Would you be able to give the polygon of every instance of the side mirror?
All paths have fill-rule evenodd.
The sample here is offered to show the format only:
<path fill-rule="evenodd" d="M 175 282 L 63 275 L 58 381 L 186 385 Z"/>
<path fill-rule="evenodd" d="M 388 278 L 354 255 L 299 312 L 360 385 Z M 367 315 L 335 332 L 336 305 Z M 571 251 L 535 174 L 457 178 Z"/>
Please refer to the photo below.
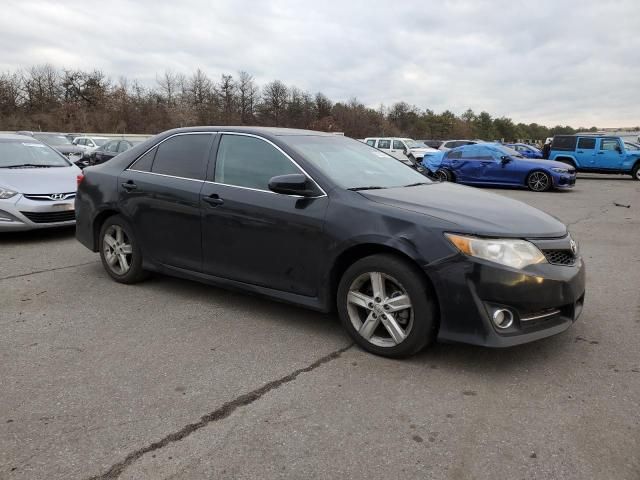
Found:
<path fill-rule="evenodd" d="M 502 156 L 500 160 L 503 165 L 508 163 L 511 162 L 512 159 L 509 156 L 505 155 L 503 156 Z"/>
<path fill-rule="evenodd" d="M 306 176 L 302 174 L 289 174 L 287 175 L 280 175 L 271 178 L 268 184 L 270 190 L 276 193 L 291 195 L 297 195 L 306 197 L 318 195 L 318 193 Z"/>
<path fill-rule="evenodd" d="M 620 145 L 617 145 L 615 149 L 618 153 L 622 153 L 622 149 Z"/>

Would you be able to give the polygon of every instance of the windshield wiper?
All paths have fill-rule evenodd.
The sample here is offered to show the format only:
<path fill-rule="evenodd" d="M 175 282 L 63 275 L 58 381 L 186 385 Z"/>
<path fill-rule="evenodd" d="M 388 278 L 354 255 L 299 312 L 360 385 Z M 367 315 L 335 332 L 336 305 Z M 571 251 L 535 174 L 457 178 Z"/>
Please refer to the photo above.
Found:
<path fill-rule="evenodd" d="M 48 165 L 28 164 L 19 164 L 15 165 L 3 166 L 1 168 L 50 168 L 51 166 L 52 165 Z"/>
<path fill-rule="evenodd" d="M 353 191 L 368 190 L 381 189 L 385 189 L 388 187 L 376 186 L 366 186 L 362 187 L 358 187 L 348 188 L 348 190 Z"/>
<path fill-rule="evenodd" d="M 429 182 L 419 182 L 415 183 L 402 186 L 404 187 L 410 187 L 424 185 L 428 185 L 431 183 Z"/>

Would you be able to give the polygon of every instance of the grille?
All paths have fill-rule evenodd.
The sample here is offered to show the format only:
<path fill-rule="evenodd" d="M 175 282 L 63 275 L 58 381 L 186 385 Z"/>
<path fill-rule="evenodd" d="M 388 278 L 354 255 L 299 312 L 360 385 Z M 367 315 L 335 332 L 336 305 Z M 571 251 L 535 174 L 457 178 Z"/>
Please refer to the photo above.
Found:
<path fill-rule="evenodd" d="M 559 265 L 574 265 L 576 258 L 571 250 L 544 250 L 543 253 L 549 263 Z"/>
<path fill-rule="evenodd" d="M 75 220 L 75 213 L 74 209 L 69 211 L 53 212 L 20 212 L 30 220 L 35 223 L 52 223 L 65 222 Z"/>
<path fill-rule="evenodd" d="M 32 200 L 41 201 L 56 201 L 67 200 L 75 198 L 76 194 L 74 193 L 63 193 L 63 198 L 57 199 L 53 199 L 49 196 L 53 194 L 24 194 L 23 196 L 28 199 Z"/>

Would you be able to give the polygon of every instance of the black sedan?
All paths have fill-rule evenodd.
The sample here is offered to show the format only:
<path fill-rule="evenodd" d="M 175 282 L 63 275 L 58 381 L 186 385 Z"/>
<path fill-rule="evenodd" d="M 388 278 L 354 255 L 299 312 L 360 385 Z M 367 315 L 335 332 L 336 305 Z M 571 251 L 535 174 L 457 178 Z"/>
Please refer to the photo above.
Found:
<path fill-rule="evenodd" d="M 266 128 L 202 127 L 167 131 L 104 164 L 86 169 L 76 197 L 77 237 L 87 248 L 100 253 L 105 270 L 116 282 L 135 283 L 155 271 L 245 291 L 327 312 L 336 309 L 347 331 L 361 347 L 380 355 L 401 356 L 415 353 L 437 338 L 500 348 L 540 339 L 566 330 L 581 314 L 585 289 L 585 268 L 580 254 L 565 225 L 541 211 L 505 197 L 454 184 L 432 182 L 392 157 L 352 139 L 317 132 Z"/>
<path fill-rule="evenodd" d="M 89 154 L 89 165 L 95 165 L 103 163 L 111 159 L 117 155 L 130 149 L 139 142 L 122 139 L 115 139 L 107 142 Z"/>

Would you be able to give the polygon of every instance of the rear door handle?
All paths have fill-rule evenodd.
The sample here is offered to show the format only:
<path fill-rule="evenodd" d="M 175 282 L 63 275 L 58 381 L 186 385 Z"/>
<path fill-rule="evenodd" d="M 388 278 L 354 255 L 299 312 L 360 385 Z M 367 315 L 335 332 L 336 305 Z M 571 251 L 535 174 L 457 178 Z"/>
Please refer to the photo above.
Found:
<path fill-rule="evenodd" d="M 130 191 L 134 190 L 138 188 L 136 184 L 134 182 L 130 181 L 126 182 L 121 184 L 124 189 L 128 191 Z"/>
<path fill-rule="evenodd" d="M 210 196 L 206 197 L 203 198 L 203 201 L 209 204 L 214 207 L 224 204 L 224 200 L 220 198 L 218 194 L 211 194 Z"/>

